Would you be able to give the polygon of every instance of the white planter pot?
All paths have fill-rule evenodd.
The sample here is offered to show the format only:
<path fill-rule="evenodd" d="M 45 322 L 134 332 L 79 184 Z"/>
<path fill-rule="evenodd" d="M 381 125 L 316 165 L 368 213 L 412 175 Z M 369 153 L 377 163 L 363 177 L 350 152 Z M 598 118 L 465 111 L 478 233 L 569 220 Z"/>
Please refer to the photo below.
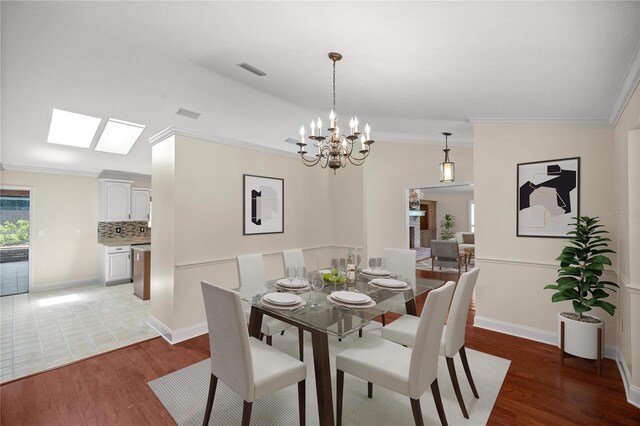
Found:
<path fill-rule="evenodd" d="M 558 347 L 561 347 L 561 322 L 564 322 L 564 351 L 569 354 L 583 358 L 590 359 L 598 359 L 598 329 L 602 329 L 602 342 L 601 353 L 604 354 L 604 323 L 600 319 L 590 316 L 589 317 L 599 320 L 597 323 L 591 323 L 578 321 L 564 317 L 559 312 L 558 317 Z"/>

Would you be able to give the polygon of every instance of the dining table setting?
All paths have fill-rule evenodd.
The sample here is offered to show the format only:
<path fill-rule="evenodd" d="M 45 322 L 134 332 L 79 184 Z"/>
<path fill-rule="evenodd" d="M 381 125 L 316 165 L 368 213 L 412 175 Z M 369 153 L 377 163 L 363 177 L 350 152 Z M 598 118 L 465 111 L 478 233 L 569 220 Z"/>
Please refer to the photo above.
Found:
<path fill-rule="evenodd" d="M 340 339 L 357 338 L 358 332 L 373 321 L 394 309 L 404 306 L 408 315 L 417 315 L 416 298 L 444 285 L 444 281 L 417 277 L 405 277 L 394 274 L 384 268 L 384 261 L 379 258 L 369 259 L 367 268 L 358 268 L 350 274 L 343 260 L 333 259 L 330 268 L 307 272 L 305 268 L 285 268 L 285 277 L 267 281 L 263 287 L 240 287 L 239 291 L 243 300 L 251 305 L 249 335 L 259 339 L 264 314 L 276 318 L 311 334 L 320 425 L 333 425 L 334 419 L 328 336 Z"/>

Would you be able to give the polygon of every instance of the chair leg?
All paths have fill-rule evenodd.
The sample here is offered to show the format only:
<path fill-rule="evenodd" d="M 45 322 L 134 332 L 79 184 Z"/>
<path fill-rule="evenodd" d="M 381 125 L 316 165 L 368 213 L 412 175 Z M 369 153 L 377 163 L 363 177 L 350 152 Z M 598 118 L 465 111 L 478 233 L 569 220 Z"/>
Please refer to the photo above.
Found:
<path fill-rule="evenodd" d="M 453 385 L 455 394 L 460 407 L 464 417 L 468 419 L 469 417 L 461 392 L 456 372 L 453 358 L 446 357 L 447 366 L 449 371 L 450 378 Z"/>
<path fill-rule="evenodd" d="M 384 314 L 382 314 L 381 317 L 381 319 L 383 327 L 386 326 L 386 319 Z"/>
<path fill-rule="evenodd" d="M 363 332 L 361 328 L 359 331 L 359 338 L 362 338 L 363 336 Z"/>
<path fill-rule="evenodd" d="M 372 398 L 373 394 L 373 384 L 372 382 L 368 382 L 367 392 L 368 398 Z"/>
<path fill-rule="evenodd" d="M 304 362 L 304 338 L 303 329 L 299 327 L 298 331 L 299 339 L 299 357 L 300 361 Z"/>
<path fill-rule="evenodd" d="M 424 423 L 421 409 L 420 405 L 420 401 L 421 400 L 417 399 L 410 398 L 412 410 L 414 418 L 415 424 L 417 426 L 424 426 Z"/>
<path fill-rule="evenodd" d="M 337 383 L 336 387 L 337 387 L 336 401 L 337 407 L 337 426 L 342 426 L 342 418 L 343 398 L 344 376 L 344 371 L 337 370 Z"/>
<path fill-rule="evenodd" d="M 260 341 L 264 341 L 263 340 L 265 336 L 264 333 L 260 333 Z"/>
<path fill-rule="evenodd" d="M 305 410 L 306 402 L 306 392 L 305 394 L 306 386 L 306 382 L 307 381 L 303 380 L 298 383 L 298 391 L 299 409 L 300 425 L 303 426 L 306 424 L 306 414 Z"/>
<path fill-rule="evenodd" d="M 442 402 L 438 384 L 436 379 L 431 383 L 431 388 L 437 410 L 442 426 L 448 426 L 448 425 Z"/>
<path fill-rule="evenodd" d="M 267 345 L 272 346 L 272 336 L 268 335 L 270 336 L 266 336 L 266 341 Z"/>
<path fill-rule="evenodd" d="M 472 377 L 466 354 L 465 348 L 466 347 L 462 346 L 459 351 L 460 356 L 466 376 L 468 380 L 473 393 L 475 398 L 479 399 L 479 395 L 478 393 Z"/>
<path fill-rule="evenodd" d="M 242 426 L 249 426 L 250 424 L 251 415 L 252 407 L 252 402 L 250 402 L 244 401 L 243 410 L 242 422 Z"/>
<path fill-rule="evenodd" d="M 217 384 L 218 378 L 212 374 L 211 374 L 209 390 L 208 397 L 205 414 L 203 422 L 203 426 L 207 426 L 209 424 L 210 416 L 212 411 L 212 407 L 216 391 Z"/>
<path fill-rule="evenodd" d="M 285 334 L 285 330 L 284 329 L 281 333 L 281 337 L 282 336 Z"/>

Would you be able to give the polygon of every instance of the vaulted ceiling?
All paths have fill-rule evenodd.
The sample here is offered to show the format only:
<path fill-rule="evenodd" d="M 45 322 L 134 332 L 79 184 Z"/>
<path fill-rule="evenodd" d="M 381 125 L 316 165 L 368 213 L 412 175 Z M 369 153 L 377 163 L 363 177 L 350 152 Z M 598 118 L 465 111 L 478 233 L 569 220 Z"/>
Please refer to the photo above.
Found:
<path fill-rule="evenodd" d="M 328 113 L 331 105 L 331 64 L 326 53 L 340 51 L 345 57 L 337 66 L 337 111 L 343 119 L 355 114 L 372 125 L 375 139 L 432 143 L 441 141 L 441 131 L 453 131 L 452 143 L 472 143 L 470 119 L 567 123 L 609 124 L 614 120 L 638 72 L 640 33 L 640 2 L 64 2 L 1 2 L 2 163 L 18 165 L 88 171 L 110 170 L 150 173 L 151 151 L 146 139 L 170 125 L 227 140 L 237 140 L 293 151 L 283 140 L 296 136 L 299 126 Z M 46 143 L 52 108 L 145 124 L 146 130 L 129 155 L 123 156 Z M 197 121 L 174 114 L 180 106 L 203 113 Z M 236 66 L 244 61 L 268 73 L 260 78 Z"/>

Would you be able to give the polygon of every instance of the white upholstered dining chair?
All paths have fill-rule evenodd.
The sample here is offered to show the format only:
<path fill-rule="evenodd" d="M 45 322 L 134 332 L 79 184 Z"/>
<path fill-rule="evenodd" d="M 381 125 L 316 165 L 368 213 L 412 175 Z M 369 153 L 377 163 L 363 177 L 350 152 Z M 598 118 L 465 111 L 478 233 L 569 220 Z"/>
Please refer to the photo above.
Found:
<path fill-rule="evenodd" d="M 236 256 L 239 281 L 240 286 L 244 288 L 255 288 L 257 291 L 265 286 L 266 281 L 266 277 L 263 256 L 260 254 L 251 254 L 247 255 Z M 272 346 L 272 337 L 279 333 L 283 334 L 285 330 L 294 329 L 294 326 L 267 315 L 263 316 L 261 331 L 261 335 L 266 337 L 266 343 Z M 303 334 L 302 329 L 298 329 L 300 360 L 304 360 L 303 339 Z M 245 309 L 246 321 L 249 322 L 250 318 L 251 306 L 244 303 Z"/>
<path fill-rule="evenodd" d="M 203 281 L 201 285 L 204 299 L 209 334 L 211 358 L 211 374 L 209 391 L 203 425 L 208 425 L 212 410 L 218 380 L 221 380 L 244 400 L 242 425 L 249 425 L 253 401 L 294 384 L 298 383 L 298 392 L 300 424 L 305 425 L 305 382 L 307 369 L 304 363 L 248 335 L 246 319 L 243 310 L 241 296 L 235 291 L 226 289 Z"/>
<path fill-rule="evenodd" d="M 301 249 L 290 249 L 288 250 L 282 250 L 283 268 L 286 274 L 287 268 L 296 267 L 306 267 L 303 253 Z"/>
<path fill-rule="evenodd" d="M 419 426 L 424 425 L 419 399 L 430 385 L 442 426 L 448 424 L 442 403 L 437 380 L 438 362 L 438 350 L 447 311 L 454 291 L 455 283 L 451 281 L 441 287 L 429 292 L 421 316 L 413 348 L 409 348 L 375 336 L 367 336 L 348 349 L 336 355 L 337 381 L 337 424 L 342 425 L 342 405 L 344 381 L 344 373 L 346 372 L 368 381 L 368 397 L 372 397 L 374 383 L 409 397 L 415 422 Z"/>
<path fill-rule="evenodd" d="M 464 346 L 465 340 L 465 330 L 469 308 L 473 292 L 479 274 L 480 268 L 474 268 L 473 270 L 461 275 L 456 288 L 449 312 L 447 323 L 444 328 L 440 348 L 440 354 L 446 358 L 447 365 L 458 403 L 465 418 L 469 417 L 461 392 L 454 364 L 454 356 L 459 353 L 465 373 L 475 398 L 479 398 L 471 373 Z M 418 317 L 408 315 L 404 315 L 382 329 L 381 336 L 385 339 L 407 346 L 413 346 L 420 321 Z"/>
<path fill-rule="evenodd" d="M 416 280 L 416 251 L 409 249 L 384 248 L 383 253 L 385 261 L 385 268 L 394 275 L 398 275 L 402 279 L 407 281 L 412 284 L 415 284 Z M 402 314 L 407 314 L 406 309 L 404 305 L 393 309 L 391 312 Z M 386 324 L 386 318 L 384 314 L 380 317 L 384 327 Z"/>

